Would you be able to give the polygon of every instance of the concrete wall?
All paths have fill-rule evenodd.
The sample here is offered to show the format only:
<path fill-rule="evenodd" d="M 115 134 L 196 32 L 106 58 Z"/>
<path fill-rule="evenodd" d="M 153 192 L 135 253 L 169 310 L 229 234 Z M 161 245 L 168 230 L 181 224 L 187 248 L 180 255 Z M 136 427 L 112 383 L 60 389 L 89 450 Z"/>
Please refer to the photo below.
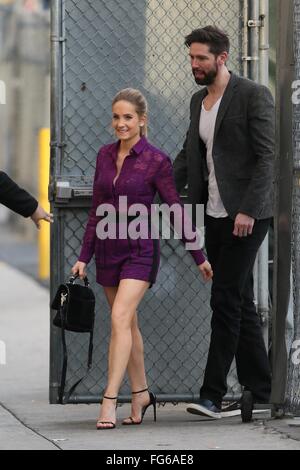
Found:
<path fill-rule="evenodd" d="M 0 0 L 0 78 L 6 85 L 6 104 L 0 106 L 0 137 L 1 141 L 0 152 L 0 168 L 6 171 L 21 185 L 37 197 L 38 156 L 37 140 L 39 127 L 49 127 L 50 123 L 49 97 L 50 93 L 49 81 L 50 65 L 50 11 L 43 8 L 43 2 L 39 0 L 29 1 L 24 0 L 10 1 Z M 35 230 L 32 225 L 1 207 L 0 212 L 0 221 L 9 220 L 27 237 L 31 238 L 35 236 Z"/>

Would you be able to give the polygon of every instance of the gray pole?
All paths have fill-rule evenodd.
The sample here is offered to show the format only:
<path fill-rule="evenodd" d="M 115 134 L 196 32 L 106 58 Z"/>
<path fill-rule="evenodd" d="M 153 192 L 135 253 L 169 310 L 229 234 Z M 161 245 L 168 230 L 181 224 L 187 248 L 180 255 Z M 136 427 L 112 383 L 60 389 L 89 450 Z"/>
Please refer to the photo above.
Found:
<path fill-rule="evenodd" d="M 291 215 L 292 193 L 292 114 L 291 89 L 294 76 L 293 63 L 293 33 L 292 29 L 293 19 L 293 0 L 288 0 L 284 2 L 277 0 L 276 5 L 278 18 L 277 23 L 276 107 L 276 207 L 274 221 L 274 264 L 273 295 L 272 336 L 272 391 L 271 402 L 282 410 L 285 398 L 287 370 L 287 354 L 285 332 L 290 293 L 291 249 Z"/>
<path fill-rule="evenodd" d="M 248 39 L 248 21 L 249 15 L 248 8 L 248 0 L 243 0 L 243 59 L 243 75 L 244 77 L 248 77 L 248 63 L 249 55 L 248 46 L 249 48 Z"/>
<path fill-rule="evenodd" d="M 259 28 L 260 30 L 259 23 L 259 0 L 250 0 L 249 5 L 250 6 L 249 11 L 251 20 L 249 21 L 248 25 L 250 29 L 249 37 L 250 51 L 251 60 L 250 63 L 250 78 L 258 83 L 259 79 Z"/>
<path fill-rule="evenodd" d="M 258 312 L 263 323 L 264 338 L 267 349 L 268 347 L 268 328 L 269 324 L 268 320 L 269 314 L 269 275 L 268 262 L 269 258 L 268 254 L 269 248 L 269 240 L 267 234 L 259 250 L 257 263 L 258 269 L 258 287 L 257 292 Z M 260 0 L 259 11 L 259 18 L 261 22 L 261 25 L 259 29 L 259 82 L 265 86 L 269 85 L 269 0 Z"/>
<path fill-rule="evenodd" d="M 269 56 L 269 46 L 268 42 L 269 30 L 268 24 L 269 20 L 269 9 L 268 0 L 249 0 L 248 10 L 250 14 L 250 18 L 248 22 L 249 34 L 249 56 L 250 60 L 249 77 L 253 80 L 268 86 L 269 82 L 269 70 L 268 66 Z M 265 239 L 259 250 L 254 269 L 254 292 L 257 305 L 257 310 L 263 324 L 263 330 L 266 347 L 268 348 L 268 320 L 269 308 L 268 253 L 268 235 Z"/>
<path fill-rule="evenodd" d="M 57 241 L 63 232 L 61 229 L 61 219 L 59 216 L 59 211 L 53 206 L 53 190 L 56 176 L 59 172 L 62 150 L 62 127 L 63 99 L 63 75 L 62 71 L 63 63 L 63 53 L 62 46 L 63 42 L 62 33 L 62 2 L 58 0 L 51 1 L 51 118 L 51 146 L 50 169 L 50 192 L 51 210 L 54 214 L 55 218 L 55 222 L 51 228 L 51 263 L 50 270 L 51 274 L 50 283 L 50 295 L 52 299 L 54 295 L 54 290 L 63 278 L 63 274 L 59 265 L 59 258 L 55 249 Z M 57 403 L 60 371 L 61 343 L 60 332 L 51 323 L 50 336 L 50 388 L 49 395 L 50 403 Z M 61 248 L 64 243 L 60 243 Z"/>
<path fill-rule="evenodd" d="M 269 32 L 269 0 L 260 0 L 259 15 L 261 21 L 261 25 L 259 37 L 259 82 L 267 86 L 269 85 Z"/>

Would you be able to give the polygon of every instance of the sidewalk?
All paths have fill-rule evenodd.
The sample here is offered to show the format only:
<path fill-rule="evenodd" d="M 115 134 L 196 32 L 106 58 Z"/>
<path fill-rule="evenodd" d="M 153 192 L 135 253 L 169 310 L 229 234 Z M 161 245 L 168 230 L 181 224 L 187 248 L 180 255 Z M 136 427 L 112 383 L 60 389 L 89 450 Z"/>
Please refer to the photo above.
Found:
<path fill-rule="evenodd" d="M 94 450 L 98 449 L 115 450 L 151 449 L 156 451 L 177 449 L 181 450 L 210 449 L 300 449 L 300 442 L 286 437 L 295 432 L 294 438 L 300 439 L 300 428 L 289 427 L 288 420 L 269 420 L 265 422 L 256 415 L 252 423 L 242 424 L 240 417 L 229 418 L 213 421 L 206 421 L 185 412 L 185 403 L 175 406 L 171 404 L 158 408 L 158 423 L 153 422 L 151 413 L 147 414 L 141 426 L 124 427 L 119 424 L 121 419 L 129 415 L 129 404 L 118 407 L 118 427 L 111 431 L 95 431 L 95 424 L 98 413 L 98 405 L 48 405 L 49 356 L 49 306 L 48 290 L 23 273 L 0 261 L 0 341 L 4 342 L 6 347 L 6 365 L 0 363 L 0 449 L 69 450 Z"/>
<path fill-rule="evenodd" d="M 49 281 L 38 281 L 38 250 L 37 243 L 24 240 L 23 236 L 15 231 L 15 228 L 5 223 L 0 223 L 0 261 L 3 261 L 34 278 L 42 285 L 49 288 Z"/>

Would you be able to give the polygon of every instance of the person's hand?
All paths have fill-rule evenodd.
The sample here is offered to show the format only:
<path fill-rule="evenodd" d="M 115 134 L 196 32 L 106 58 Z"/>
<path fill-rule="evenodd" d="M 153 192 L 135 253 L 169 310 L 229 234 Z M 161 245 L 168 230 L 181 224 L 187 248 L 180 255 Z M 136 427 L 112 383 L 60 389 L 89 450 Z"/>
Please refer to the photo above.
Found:
<path fill-rule="evenodd" d="M 40 230 L 40 220 L 44 220 L 50 223 L 53 223 L 53 214 L 51 213 L 46 212 L 43 207 L 38 204 L 38 206 L 34 213 L 31 216 L 31 218 L 35 224 L 38 230 L 39 228 Z"/>
<path fill-rule="evenodd" d="M 247 215 L 240 213 L 238 213 L 235 219 L 233 235 L 240 237 L 245 237 L 252 234 L 253 227 L 255 222 L 255 219 Z"/>
<path fill-rule="evenodd" d="M 78 273 L 79 276 L 82 281 L 87 275 L 86 270 L 86 263 L 79 261 L 77 261 L 74 265 L 71 270 L 72 274 L 75 275 Z"/>
<path fill-rule="evenodd" d="M 213 273 L 212 268 L 209 262 L 207 260 L 198 266 L 198 267 L 205 281 L 206 281 L 212 278 L 213 277 Z"/>

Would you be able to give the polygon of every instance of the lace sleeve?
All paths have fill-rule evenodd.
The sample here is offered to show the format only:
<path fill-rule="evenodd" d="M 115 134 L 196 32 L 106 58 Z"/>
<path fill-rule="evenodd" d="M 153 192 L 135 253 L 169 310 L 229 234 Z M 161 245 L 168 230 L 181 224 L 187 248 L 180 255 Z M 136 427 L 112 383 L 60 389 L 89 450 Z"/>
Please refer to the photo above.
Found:
<path fill-rule="evenodd" d="M 176 210 L 171 212 L 171 223 L 175 230 L 177 226 L 182 228 L 180 239 L 184 243 L 196 243 L 196 227 L 191 222 L 191 220 L 187 212 L 184 208 L 180 200 L 180 197 L 176 189 L 173 173 L 172 163 L 169 157 L 165 157 L 161 163 L 155 177 L 155 182 L 156 188 L 162 201 L 168 205 L 169 207 L 176 203 Z M 201 264 L 206 260 L 200 247 L 200 243 L 198 241 L 198 249 L 188 249 L 194 260 L 197 265 Z M 191 227 L 194 233 L 193 238 L 187 238 L 185 235 L 185 229 L 187 226 Z"/>
<path fill-rule="evenodd" d="M 96 227 L 98 220 L 96 213 L 97 208 L 99 203 L 98 186 L 98 181 L 100 161 L 100 151 L 97 158 L 96 168 L 95 172 L 93 185 L 92 206 L 89 212 L 88 219 L 83 239 L 80 255 L 78 260 L 88 264 L 92 257 L 94 253 L 95 248 L 96 232 Z"/>

